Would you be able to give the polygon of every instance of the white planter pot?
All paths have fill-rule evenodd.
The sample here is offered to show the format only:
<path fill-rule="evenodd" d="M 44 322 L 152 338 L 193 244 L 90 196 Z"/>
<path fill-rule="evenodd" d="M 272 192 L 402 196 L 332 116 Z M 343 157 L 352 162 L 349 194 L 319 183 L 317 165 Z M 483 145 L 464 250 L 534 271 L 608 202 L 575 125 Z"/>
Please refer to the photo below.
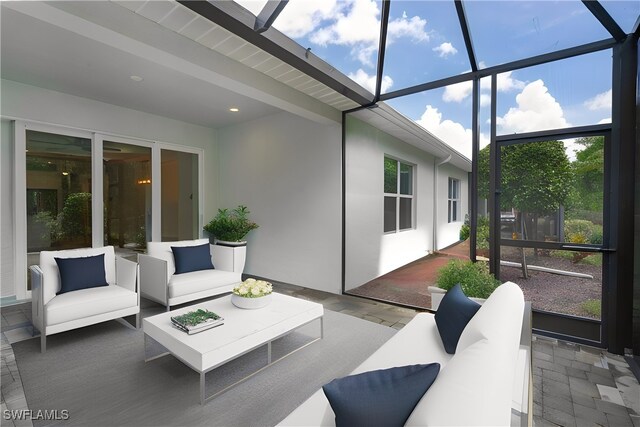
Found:
<path fill-rule="evenodd" d="M 428 289 L 431 294 L 431 310 L 437 310 L 446 292 L 445 290 L 438 287 L 433 286 L 429 286 Z M 487 299 L 477 298 L 471 297 L 470 299 L 482 305 Z"/>
<path fill-rule="evenodd" d="M 211 253 L 213 257 L 213 262 L 216 269 L 238 273 L 242 273 L 244 269 L 246 258 L 246 246 L 235 246 L 235 247 L 216 244 L 217 245 L 211 245 Z"/>
<path fill-rule="evenodd" d="M 231 247 L 247 246 L 247 241 L 235 241 L 237 242 L 218 240 L 216 238 L 215 243 L 217 245 Z"/>
<path fill-rule="evenodd" d="M 266 306 L 270 303 L 272 298 L 272 294 L 257 298 L 246 298 L 239 296 L 233 293 L 231 297 L 231 302 L 237 307 L 243 309 L 257 309 L 262 308 Z"/>

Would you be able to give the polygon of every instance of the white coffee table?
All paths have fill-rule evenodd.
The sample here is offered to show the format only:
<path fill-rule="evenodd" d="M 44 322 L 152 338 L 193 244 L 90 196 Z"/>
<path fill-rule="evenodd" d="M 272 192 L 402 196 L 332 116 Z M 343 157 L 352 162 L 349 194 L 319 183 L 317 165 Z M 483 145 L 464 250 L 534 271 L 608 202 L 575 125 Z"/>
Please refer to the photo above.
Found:
<path fill-rule="evenodd" d="M 240 309 L 231 304 L 230 295 L 210 301 L 142 319 L 145 336 L 145 349 L 147 348 L 146 341 L 149 337 L 156 341 L 169 351 L 162 354 L 145 360 L 149 361 L 167 354 L 172 354 L 177 358 L 200 374 L 200 400 L 202 404 L 252 376 L 262 369 L 209 397 L 205 397 L 205 379 L 206 373 L 238 357 L 266 344 L 268 348 L 267 366 L 273 364 L 271 356 L 271 342 L 315 320 L 320 320 L 320 336 L 280 358 L 276 362 L 322 338 L 324 333 L 323 316 L 324 312 L 322 304 L 316 303 L 280 294 L 273 292 L 271 303 L 266 307 L 255 310 Z M 193 335 L 189 335 L 173 326 L 170 317 L 186 313 L 199 308 L 210 310 L 225 318 L 224 325 Z"/>

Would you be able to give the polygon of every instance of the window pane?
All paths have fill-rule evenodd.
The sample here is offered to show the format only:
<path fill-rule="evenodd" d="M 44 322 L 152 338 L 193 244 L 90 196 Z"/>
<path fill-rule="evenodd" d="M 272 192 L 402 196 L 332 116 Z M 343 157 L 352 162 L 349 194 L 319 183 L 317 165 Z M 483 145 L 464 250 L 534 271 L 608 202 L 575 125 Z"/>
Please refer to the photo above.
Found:
<path fill-rule="evenodd" d="M 640 2 L 633 0 L 625 1 L 627 0 L 600 0 L 600 2 L 623 30 L 627 33 L 631 33 L 636 20 L 640 14 Z"/>
<path fill-rule="evenodd" d="M 452 222 L 452 202 L 450 199 L 448 202 L 448 222 Z"/>
<path fill-rule="evenodd" d="M 384 197 L 384 232 L 396 231 L 396 203 L 397 197 Z"/>
<path fill-rule="evenodd" d="M 173 241 L 198 238 L 199 234 L 198 225 L 198 156 L 194 154 L 162 149 L 161 154 L 161 213 L 162 217 L 161 232 L 161 241 Z"/>
<path fill-rule="evenodd" d="M 398 170 L 397 172 L 398 163 L 396 160 L 385 157 L 384 162 L 384 193 L 397 193 L 397 178 Z"/>
<path fill-rule="evenodd" d="M 453 198 L 454 199 L 458 199 L 459 197 L 459 181 L 454 179 L 455 180 L 452 180 Z"/>
<path fill-rule="evenodd" d="M 448 198 L 451 199 L 452 197 L 452 180 L 450 177 L 448 180 Z"/>
<path fill-rule="evenodd" d="M 458 220 L 458 202 L 454 200 L 453 202 L 452 200 L 452 208 L 451 215 L 452 213 L 451 219 L 452 217 L 452 222 L 454 222 Z"/>
<path fill-rule="evenodd" d="M 402 163 L 400 165 L 401 170 L 400 175 L 400 194 L 408 195 L 412 195 L 412 188 L 413 168 L 412 166 Z"/>
<path fill-rule="evenodd" d="M 26 135 L 26 160 L 27 238 L 28 266 L 39 263 L 39 251 L 44 250 L 54 250 L 87 247 L 92 247 L 91 186 L 91 141 L 87 139 L 27 130 Z M 30 289 L 30 275 L 28 275 L 28 289 Z"/>
<path fill-rule="evenodd" d="M 151 148 L 113 142 L 104 141 L 104 190 L 105 222 L 105 243 L 114 246 L 118 252 L 128 251 L 136 249 L 141 250 L 146 248 L 146 242 L 151 240 Z"/>
<path fill-rule="evenodd" d="M 400 230 L 408 229 L 412 228 L 412 198 L 400 198 L 400 211 L 399 215 L 400 215 L 399 219 L 400 223 L 399 226 Z"/>

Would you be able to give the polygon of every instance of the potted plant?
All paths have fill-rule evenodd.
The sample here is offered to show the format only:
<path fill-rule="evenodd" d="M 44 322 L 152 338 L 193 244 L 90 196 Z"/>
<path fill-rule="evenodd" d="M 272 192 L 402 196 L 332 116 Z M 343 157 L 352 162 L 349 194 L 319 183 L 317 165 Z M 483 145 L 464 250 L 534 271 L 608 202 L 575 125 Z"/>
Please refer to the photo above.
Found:
<path fill-rule="evenodd" d="M 430 286 L 429 290 L 431 293 L 432 309 L 436 311 L 440 303 L 446 292 L 457 284 L 460 284 L 465 295 L 475 301 L 481 303 L 501 284 L 489 271 L 487 263 L 479 261 L 474 264 L 472 261 L 459 259 L 450 261 L 438 271 L 438 276 L 436 282 L 436 286 Z"/>
<path fill-rule="evenodd" d="M 248 218 L 249 212 L 246 206 L 239 205 L 237 208 L 231 210 L 227 209 L 219 209 L 215 217 L 206 225 L 202 228 L 210 235 L 210 239 L 215 239 L 210 243 L 226 246 L 245 246 L 247 242 L 243 240 L 250 231 L 259 228 L 257 224 Z"/>
<path fill-rule="evenodd" d="M 272 284 L 266 281 L 250 278 L 233 288 L 231 300 L 236 307 L 244 309 L 256 309 L 264 307 L 270 303 L 273 289 Z"/>

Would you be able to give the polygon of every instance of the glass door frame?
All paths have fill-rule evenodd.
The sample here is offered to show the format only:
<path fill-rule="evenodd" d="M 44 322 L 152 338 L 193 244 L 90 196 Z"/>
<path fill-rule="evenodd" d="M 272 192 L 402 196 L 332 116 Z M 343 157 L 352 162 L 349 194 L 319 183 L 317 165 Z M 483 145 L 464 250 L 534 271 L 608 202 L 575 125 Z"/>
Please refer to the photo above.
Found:
<path fill-rule="evenodd" d="M 510 135 L 493 136 L 490 151 L 490 223 L 490 270 L 500 280 L 501 246 L 601 253 L 603 258 L 602 267 L 601 321 L 576 316 L 533 309 L 532 320 L 534 333 L 605 348 L 608 344 L 607 335 L 607 326 L 609 318 L 609 303 L 608 299 L 610 287 L 616 283 L 615 270 L 611 268 L 611 257 L 617 251 L 612 243 L 611 223 L 612 201 L 616 199 L 614 192 L 616 187 L 612 182 L 612 151 L 611 124 L 605 124 Z M 503 239 L 500 234 L 501 148 L 514 145 L 593 136 L 604 136 L 603 233 L 603 241 L 602 245 L 555 242 L 529 241 Z"/>
<path fill-rule="evenodd" d="M 13 189 L 14 237 L 14 288 L 17 301 L 31 299 L 31 291 L 27 289 L 27 216 L 26 179 L 27 175 L 26 164 L 26 134 L 28 130 L 85 138 L 91 140 L 91 145 L 92 237 L 92 247 L 104 246 L 103 160 L 103 144 L 105 140 L 119 143 L 137 145 L 151 148 L 152 210 L 152 241 L 161 241 L 161 165 L 160 152 L 164 149 L 194 154 L 198 157 L 198 222 L 199 238 L 202 234 L 205 200 L 203 184 L 204 180 L 204 149 L 176 144 L 118 135 L 66 126 L 15 119 L 11 118 L 13 124 L 14 154 Z"/>

